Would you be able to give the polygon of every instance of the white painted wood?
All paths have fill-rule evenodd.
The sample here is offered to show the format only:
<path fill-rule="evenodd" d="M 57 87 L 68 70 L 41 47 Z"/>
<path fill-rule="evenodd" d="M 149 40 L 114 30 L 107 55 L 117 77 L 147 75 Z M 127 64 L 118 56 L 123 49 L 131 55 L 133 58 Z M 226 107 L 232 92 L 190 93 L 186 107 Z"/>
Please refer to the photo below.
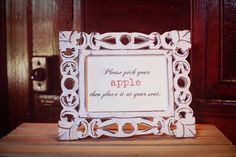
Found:
<path fill-rule="evenodd" d="M 194 137 L 196 133 L 195 128 L 195 118 L 192 110 L 189 106 L 192 100 L 192 96 L 189 90 L 191 82 L 188 75 L 190 71 L 190 66 L 186 59 L 189 53 L 191 47 L 190 38 L 190 33 L 188 30 L 180 31 L 175 30 L 161 34 L 154 32 L 148 35 L 140 33 L 128 33 L 124 32 L 118 33 L 103 33 L 105 34 L 94 33 L 88 34 L 83 32 L 69 31 L 60 32 L 59 37 L 59 47 L 62 60 L 61 67 L 62 80 L 61 81 L 62 93 L 60 99 L 63 108 L 60 115 L 58 135 L 60 140 L 72 140 L 85 138 L 89 136 L 96 138 L 104 135 L 114 137 L 128 137 L 136 135 L 143 135 L 147 134 L 164 135 L 162 134 L 178 137 Z M 168 108 L 165 112 L 160 111 L 130 112 L 101 112 L 95 113 L 87 112 L 85 105 L 86 98 L 85 93 L 86 83 L 86 79 L 84 79 L 85 59 L 87 55 L 138 55 L 144 55 L 156 54 L 168 56 L 168 64 L 171 68 L 168 69 L 169 83 L 169 95 L 170 103 Z M 68 82 L 74 82 L 73 86 L 69 87 L 65 84 Z M 116 129 L 110 129 L 110 125 L 117 125 Z M 125 130 L 124 126 L 130 126 L 130 130 Z M 128 41 L 125 43 L 121 43 L 124 38 Z M 184 85 L 178 83 L 180 79 Z M 147 127 L 138 127 L 140 124 Z"/>

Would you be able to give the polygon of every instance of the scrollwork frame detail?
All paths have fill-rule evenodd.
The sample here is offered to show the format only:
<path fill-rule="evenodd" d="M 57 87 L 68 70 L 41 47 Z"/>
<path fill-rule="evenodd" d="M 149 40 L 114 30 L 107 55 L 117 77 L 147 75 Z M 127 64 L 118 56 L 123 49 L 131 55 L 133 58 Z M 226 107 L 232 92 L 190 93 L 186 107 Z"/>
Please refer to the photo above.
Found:
<path fill-rule="evenodd" d="M 62 78 L 61 83 L 62 93 L 60 99 L 61 104 L 63 109 L 60 114 L 60 119 L 58 123 L 58 136 L 60 140 L 75 140 L 85 138 L 89 136 L 95 138 L 103 136 L 120 137 L 128 137 L 136 135 L 154 134 L 155 135 L 166 135 L 178 137 L 194 137 L 196 133 L 195 128 L 195 118 L 193 114 L 193 110 L 189 106 L 192 100 L 192 96 L 189 90 L 190 84 L 191 82 L 189 76 L 190 70 L 190 66 L 186 59 L 189 53 L 189 49 L 191 48 L 190 33 L 188 30 L 178 31 L 177 30 L 166 32 L 161 35 L 156 32 L 150 34 L 136 33 L 128 33 L 124 32 L 118 33 L 108 33 L 100 34 L 94 32 L 90 34 L 74 31 L 64 31 L 59 33 L 59 46 L 62 62 L 60 67 Z M 79 65 L 79 59 L 81 50 L 98 50 L 102 49 L 109 50 L 167 50 L 172 52 L 173 62 L 172 61 L 173 69 L 174 104 L 174 116 L 156 116 L 148 118 L 144 117 L 122 118 L 113 117 L 104 119 L 100 118 L 96 118 L 88 119 L 81 117 L 78 111 L 80 107 L 79 86 L 79 78 L 80 74 Z M 132 131 L 126 132 L 124 128 L 125 125 L 129 125 Z M 67 86 L 65 82 L 73 82 L 73 86 Z M 122 39 L 126 38 L 128 42 L 123 44 L 122 40 Z M 182 80 L 184 85 L 179 84 L 179 80 Z M 114 125 L 117 127 L 110 127 Z"/>

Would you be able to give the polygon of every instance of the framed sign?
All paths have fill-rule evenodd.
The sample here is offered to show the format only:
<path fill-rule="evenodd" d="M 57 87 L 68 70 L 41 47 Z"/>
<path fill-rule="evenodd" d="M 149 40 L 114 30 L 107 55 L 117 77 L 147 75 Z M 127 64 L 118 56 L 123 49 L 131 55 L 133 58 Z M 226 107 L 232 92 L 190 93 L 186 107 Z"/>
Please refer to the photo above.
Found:
<path fill-rule="evenodd" d="M 62 80 L 61 81 L 62 93 L 60 99 L 63 108 L 60 115 L 59 126 L 59 139 L 64 140 L 72 140 L 85 138 L 89 136 L 96 138 L 101 136 L 122 137 L 128 137 L 136 135 L 154 134 L 155 135 L 167 135 L 179 137 L 195 137 L 195 120 L 192 109 L 189 107 L 192 97 L 189 90 L 190 84 L 190 80 L 188 75 L 190 71 L 190 66 L 186 59 L 188 55 L 191 45 L 190 40 L 190 32 L 186 30 L 182 31 L 173 31 L 167 32 L 161 35 L 156 32 L 150 34 L 134 33 L 106 33 L 102 34 L 96 33 L 87 34 L 83 32 L 69 31 L 60 32 L 59 37 L 59 42 L 60 52 L 62 60 L 61 67 Z"/>

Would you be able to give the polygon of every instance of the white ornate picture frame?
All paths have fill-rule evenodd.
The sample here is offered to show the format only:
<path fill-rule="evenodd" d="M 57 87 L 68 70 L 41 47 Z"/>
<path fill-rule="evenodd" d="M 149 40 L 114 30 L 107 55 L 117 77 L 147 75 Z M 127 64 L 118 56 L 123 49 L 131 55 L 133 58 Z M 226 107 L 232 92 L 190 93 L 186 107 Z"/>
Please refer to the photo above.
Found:
<path fill-rule="evenodd" d="M 154 134 L 155 135 L 166 135 L 178 137 L 194 137 L 196 133 L 195 128 L 195 118 L 193 115 L 193 111 L 189 106 L 192 100 L 192 96 L 189 90 L 191 82 L 188 75 L 190 71 L 190 65 L 186 59 L 189 53 L 191 46 L 189 30 L 178 31 L 174 30 L 161 35 L 156 32 L 149 34 L 137 33 L 115 32 L 102 34 L 96 33 L 87 34 L 83 32 L 69 31 L 60 32 L 59 37 L 59 48 L 62 61 L 60 69 L 62 76 L 61 84 L 62 92 L 60 99 L 61 104 L 63 108 L 60 114 L 59 127 L 59 140 L 73 140 L 85 138 L 89 136 L 95 138 L 103 136 L 118 137 L 128 137 L 136 135 Z"/>

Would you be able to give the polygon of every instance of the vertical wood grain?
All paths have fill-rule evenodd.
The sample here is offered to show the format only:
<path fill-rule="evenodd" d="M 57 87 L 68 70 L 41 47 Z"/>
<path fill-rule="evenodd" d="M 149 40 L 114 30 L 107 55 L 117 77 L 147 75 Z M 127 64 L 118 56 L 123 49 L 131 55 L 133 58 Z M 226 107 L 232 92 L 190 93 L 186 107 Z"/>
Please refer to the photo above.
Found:
<path fill-rule="evenodd" d="M 33 56 L 59 56 L 58 42 L 59 44 L 59 31 L 79 30 L 80 24 L 79 26 L 80 18 L 80 0 L 32 0 L 32 42 Z M 53 107 L 41 105 L 44 104 L 40 102 L 39 99 L 40 94 L 45 94 L 52 95 L 61 91 L 54 91 L 51 89 L 46 93 L 41 93 L 33 92 L 34 104 L 34 122 L 58 122 L 59 111 L 61 108 L 57 104 Z M 57 67 L 57 63 L 53 62 L 53 66 L 58 68 L 52 69 L 47 69 L 50 71 L 49 78 L 49 86 L 51 87 L 56 85 L 60 86 L 60 76 L 54 75 L 59 73 L 59 65 Z M 55 116 L 57 118 L 51 118 Z"/>
<path fill-rule="evenodd" d="M 74 7 L 73 0 L 69 0 L 65 1 L 61 0 L 54 0 L 53 6 L 53 22 L 51 26 L 53 29 L 54 41 L 53 39 L 54 45 L 53 43 L 54 51 L 54 55 L 59 55 L 59 45 L 58 47 L 59 39 L 59 31 L 68 31 L 73 29 L 73 17 L 74 19 L 73 11 Z"/>
<path fill-rule="evenodd" d="M 219 75 L 219 63 L 220 41 L 220 0 L 210 0 L 208 1 L 207 12 L 207 50 L 207 66 L 206 70 L 207 76 L 206 80 L 207 88 L 206 87 L 207 97 L 210 98 L 215 98 L 216 94 L 212 94 L 216 92 L 216 91 L 215 87 L 219 85 L 218 83 L 219 83 L 218 77 Z"/>
<path fill-rule="evenodd" d="M 83 4 L 84 4 L 84 0 L 73 0 L 73 30 L 82 31 L 82 27 L 81 29 L 82 25 L 83 7 L 84 7 Z"/>
<path fill-rule="evenodd" d="M 6 18 L 7 40 L 7 66 L 8 88 L 8 97 L 10 113 L 10 117 L 11 127 L 13 128 L 19 124 L 23 121 L 27 121 L 29 114 L 29 58 L 27 40 L 27 1 L 23 0 L 7 0 L 6 3 Z"/>
<path fill-rule="evenodd" d="M 201 97 L 205 95 L 205 84 L 206 78 L 205 73 L 206 59 L 206 55 L 205 51 L 206 47 L 206 1 L 204 0 L 192 0 L 192 8 L 191 10 L 192 14 L 191 19 L 192 45 L 191 54 L 190 52 L 191 60 L 191 69 L 192 67 L 191 76 L 191 82 L 192 80 L 191 89 L 194 98 L 199 97 Z"/>
<path fill-rule="evenodd" d="M 1 48 L 0 57 L 0 87 L 1 91 L 0 98 L 0 108 L 1 106 L 0 113 L 0 137 L 1 137 L 7 134 L 9 130 L 9 112 L 8 103 L 7 76 L 7 59 L 6 54 L 7 56 L 6 49 L 6 28 L 5 23 L 6 25 L 5 13 L 6 9 L 5 6 L 6 2 L 7 1 L 3 0 L 1 1 L 0 2 L 0 31 L 0 44 Z"/>
<path fill-rule="evenodd" d="M 52 0 L 32 0 L 32 21 L 33 21 L 32 25 L 33 45 L 33 55 L 36 56 L 50 56 L 55 54 L 56 53 L 54 50 L 54 40 L 53 15 L 53 5 L 54 1 Z"/>
<path fill-rule="evenodd" d="M 58 55 L 58 35 L 59 31 L 63 31 L 70 30 L 74 29 L 77 30 L 79 26 L 79 20 L 80 16 L 76 17 L 80 12 L 80 0 L 69 0 L 65 1 L 61 0 L 32 0 L 32 22 L 33 50 L 33 56 L 47 56 Z M 74 18 L 76 19 L 75 21 L 74 23 Z"/>
<path fill-rule="evenodd" d="M 56 29 L 56 31 L 68 31 L 72 29 L 73 23 L 73 0 L 61 1 L 63 0 L 55 0 L 54 4 L 53 2 L 53 6 L 54 18 L 53 16 L 54 21 L 54 25 Z"/>

